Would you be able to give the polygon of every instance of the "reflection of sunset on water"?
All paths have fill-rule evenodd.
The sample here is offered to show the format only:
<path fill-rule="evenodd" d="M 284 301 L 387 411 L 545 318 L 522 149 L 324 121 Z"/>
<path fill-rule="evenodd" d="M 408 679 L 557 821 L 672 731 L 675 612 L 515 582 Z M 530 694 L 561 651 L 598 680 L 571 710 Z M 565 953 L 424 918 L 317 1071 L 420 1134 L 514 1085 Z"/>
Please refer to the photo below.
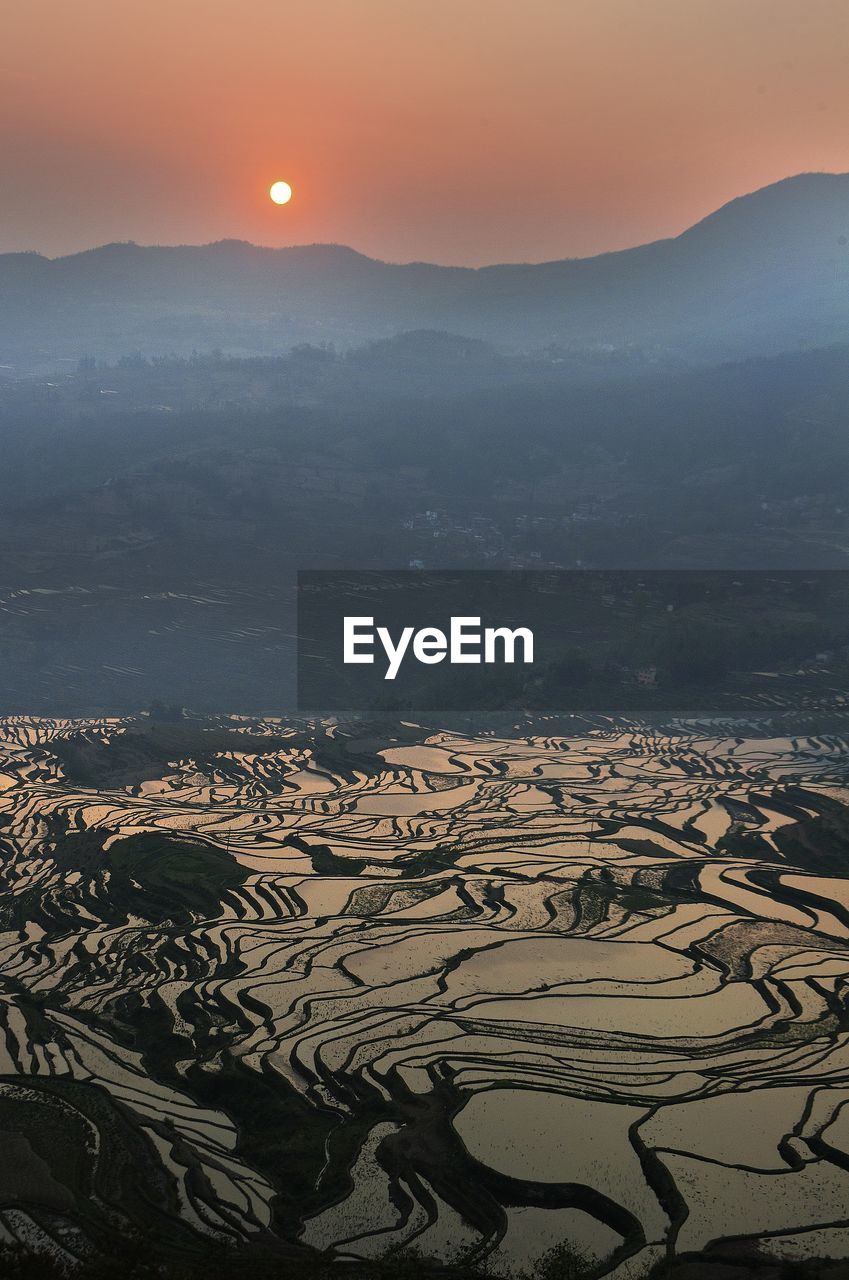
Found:
<path fill-rule="evenodd" d="M 820 1137 L 844 1150 L 849 1058 L 830 1006 L 849 973 L 849 919 L 843 881 L 802 872 L 789 859 L 799 830 L 823 811 L 846 813 L 845 740 L 762 738 L 738 722 L 678 722 L 670 732 L 610 721 L 567 736 L 552 717 L 513 736 L 436 733 L 401 725 L 387 738 L 335 725 L 304 726 L 244 718 L 174 731 L 183 748 L 167 748 L 169 730 L 127 721 L 6 720 L 2 725 L 7 892 L 27 900 L 25 932 L 0 935 L 3 971 L 32 991 L 63 995 L 62 1014 L 44 1011 L 55 1042 L 49 1059 L 26 1055 L 6 1068 L 18 1078 L 89 1073 L 144 1126 L 150 1111 L 175 1116 L 210 1180 L 206 1193 L 191 1189 L 184 1212 L 204 1214 L 241 1203 L 238 1230 L 246 1239 L 264 1219 L 271 1188 L 248 1162 L 221 1158 L 222 1119 L 140 1075 L 138 1061 L 101 1031 L 93 1042 L 87 1011 L 117 1011 L 127 989 L 160 1003 L 192 1056 L 211 1046 L 210 1013 L 234 1060 L 344 1123 L 354 1095 L 373 1090 L 384 1111 L 357 1144 L 349 1193 L 330 1205 L 302 1212 L 303 1241 L 364 1258 L 424 1236 L 448 1259 L 489 1244 L 495 1273 L 539 1254 L 565 1232 L 590 1257 L 648 1268 L 676 1220 L 675 1198 L 644 1171 L 664 1167 L 679 1194 L 697 1202 L 680 1231 L 694 1251 L 719 1236 L 795 1229 L 795 1254 L 816 1253 L 847 1194 L 846 1171 L 823 1156 Z M 153 890 L 147 850 L 156 835 L 181 844 L 181 857 L 223 858 L 221 888 L 174 933 Z M 425 1185 L 406 1220 L 396 1216 L 399 1188 Z M 95 763 L 114 783 L 80 788 L 75 773 Z M 128 849 L 141 880 L 118 878 L 121 850 Z M 533 1209 L 520 1198 L 530 1184 L 543 1188 Z M 426 1117 L 431 1106 L 447 1118 L 431 1134 Z M 97 851 L 74 864 L 75 839 Z M 148 761 L 158 748 L 170 758 L 156 771 Z M 205 891 L 221 875 L 212 861 Z M 204 989 L 203 1015 L 190 993 Z"/>

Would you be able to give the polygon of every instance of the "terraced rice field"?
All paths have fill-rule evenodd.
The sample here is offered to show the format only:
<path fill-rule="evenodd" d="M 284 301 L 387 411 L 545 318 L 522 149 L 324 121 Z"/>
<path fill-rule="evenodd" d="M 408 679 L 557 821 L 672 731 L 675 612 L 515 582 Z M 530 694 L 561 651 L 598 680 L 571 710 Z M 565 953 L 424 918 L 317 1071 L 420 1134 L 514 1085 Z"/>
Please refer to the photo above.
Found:
<path fill-rule="evenodd" d="M 527 1266 L 555 1242 L 569 1239 L 613 1277 L 640 1277 L 664 1252 L 698 1250 L 720 1241 L 761 1240 L 779 1257 L 849 1256 L 849 822 L 849 748 L 843 736 L 777 739 L 732 723 L 592 724 L 567 733 L 557 721 L 517 724 L 508 735 L 230 719 L 167 735 L 142 722 L 15 720 L 0 721 L 0 1021 L 0 1136 L 13 1157 L 0 1169 L 0 1235 L 80 1256 L 122 1232 L 143 1229 L 174 1254 L 189 1254 L 210 1239 L 372 1258 L 411 1244 L 428 1257 L 475 1259 L 500 1276 Z"/>

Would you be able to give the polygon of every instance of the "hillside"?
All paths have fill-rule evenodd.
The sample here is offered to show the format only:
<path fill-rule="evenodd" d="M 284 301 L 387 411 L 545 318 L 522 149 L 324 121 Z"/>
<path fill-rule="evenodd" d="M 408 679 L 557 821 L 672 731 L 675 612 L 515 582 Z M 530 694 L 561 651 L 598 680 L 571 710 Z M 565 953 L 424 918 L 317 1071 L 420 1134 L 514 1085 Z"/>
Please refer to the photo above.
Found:
<path fill-rule="evenodd" d="M 335 244 L 268 249 L 233 240 L 202 246 L 154 247 L 116 243 L 53 261 L 34 253 L 0 256 L 0 364 L 31 368 L 88 354 L 111 359 L 130 351 L 184 353 L 218 347 L 241 354 L 269 354 L 302 342 L 332 342 L 345 347 L 415 328 L 444 329 L 489 341 L 504 350 L 615 348 L 641 347 L 652 360 L 712 360 L 776 352 L 849 339 L 849 174 L 805 174 L 786 180 L 731 202 L 674 239 L 586 259 L 476 269 L 379 262 Z"/>

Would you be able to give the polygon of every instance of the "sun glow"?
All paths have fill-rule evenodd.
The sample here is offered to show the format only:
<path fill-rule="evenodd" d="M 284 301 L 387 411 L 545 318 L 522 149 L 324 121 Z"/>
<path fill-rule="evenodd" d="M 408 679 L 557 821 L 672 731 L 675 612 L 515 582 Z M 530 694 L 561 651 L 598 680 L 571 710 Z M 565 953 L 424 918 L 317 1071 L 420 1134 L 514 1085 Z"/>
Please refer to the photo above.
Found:
<path fill-rule="evenodd" d="M 269 193 L 271 199 L 275 204 L 280 205 L 286 204 L 291 200 L 292 194 L 292 188 L 286 181 L 275 181 L 270 188 Z"/>

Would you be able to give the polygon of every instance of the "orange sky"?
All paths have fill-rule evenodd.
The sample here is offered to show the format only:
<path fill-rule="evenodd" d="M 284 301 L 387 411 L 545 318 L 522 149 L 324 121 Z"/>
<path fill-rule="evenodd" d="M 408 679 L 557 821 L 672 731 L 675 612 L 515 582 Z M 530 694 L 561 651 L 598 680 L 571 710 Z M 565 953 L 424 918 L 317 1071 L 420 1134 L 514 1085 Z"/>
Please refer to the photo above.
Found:
<path fill-rule="evenodd" d="M 0 251 L 33 247 L 54 256 L 111 240 L 170 243 L 237 237 L 272 245 L 335 240 L 384 259 L 474 263 L 583 255 L 676 233 L 727 199 L 792 173 L 815 169 L 849 171 L 849 0 L 29 0 L 5 6 L 0 25 Z M 278 176 L 292 182 L 296 197 L 285 209 L 271 205 L 266 188 Z"/>

